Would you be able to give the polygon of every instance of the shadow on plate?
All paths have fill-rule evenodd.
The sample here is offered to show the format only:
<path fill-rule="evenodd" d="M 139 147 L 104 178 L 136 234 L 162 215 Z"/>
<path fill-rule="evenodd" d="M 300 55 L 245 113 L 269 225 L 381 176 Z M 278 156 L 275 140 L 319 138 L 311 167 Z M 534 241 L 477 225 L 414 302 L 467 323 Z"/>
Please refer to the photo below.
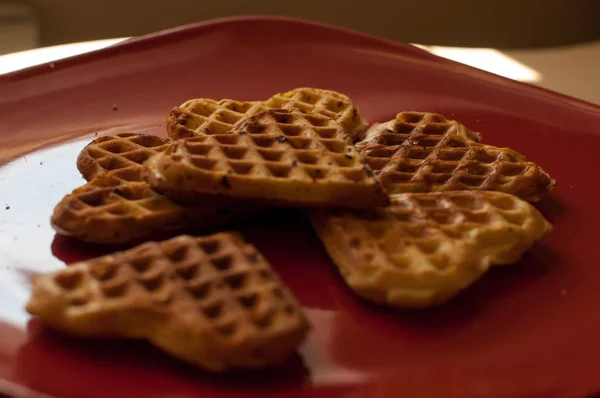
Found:
<path fill-rule="evenodd" d="M 206 393 L 213 391 L 234 391 L 241 390 L 250 392 L 275 391 L 281 388 L 296 387 L 304 382 L 308 374 L 301 358 L 296 355 L 282 365 L 262 370 L 236 371 L 220 374 L 211 374 L 173 358 L 144 342 L 131 340 L 93 340 L 70 338 L 42 325 L 38 319 L 33 319 L 27 325 L 29 340 L 22 345 L 17 355 L 16 376 L 31 386 L 49 393 L 57 393 L 61 391 L 85 391 L 97 389 L 93 396 L 128 396 L 123 394 L 130 390 L 135 391 L 135 396 L 142 396 L 146 393 L 156 396 L 190 396 L 190 388 L 201 388 Z"/>

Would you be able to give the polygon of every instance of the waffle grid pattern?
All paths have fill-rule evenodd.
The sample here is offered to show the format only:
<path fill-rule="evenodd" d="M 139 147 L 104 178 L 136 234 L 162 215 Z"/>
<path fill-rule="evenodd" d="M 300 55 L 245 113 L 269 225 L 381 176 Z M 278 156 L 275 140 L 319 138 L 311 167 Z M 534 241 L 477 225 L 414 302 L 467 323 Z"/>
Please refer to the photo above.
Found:
<path fill-rule="evenodd" d="M 427 307 L 443 303 L 483 275 L 491 265 L 514 262 L 535 241 L 541 238 L 551 227 L 539 212 L 527 202 L 506 193 L 483 191 L 449 191 L 437 193 L 412 193 L 391 195 L 391 205 L 385 208 L 349 211 L 338 210 L 326 212 L 318 211 L 311 213 L 311 222 L 348 285 L 360 296 L 381 304 L 404 308 Z"/>
<path fill-rule="evenodd" d="M 241 120 L 266 109 L 263 103 L 259 102 L 243 102 L 226 99 L 218 101 L 210 99 L 193 99 L 186 102 L 180 106 L 173 109 L 170 114 L 167 125 L 169 137 L 176 140 L 188 137 L 229 133 L 235 124 Z"/>
<path fill-rule="evenodd" d="M 136 333 L 143 333 L 139 337 L 154 341 L 161 327 L 183 335 L 204 336 L 200 340 L 193 338 L 183 341 L 158 337 L 156 343 L 165 350 L 179 353 L 188 351 L 184 345 L 189 345 L 189 360 L 209 363 L 215 360 L 229 361 L 229 355 L 244 345 L 251 347 L 250 358 L 233 358 L 236 363 L 259 363 L 270 360 L 264 351 L 271 344 L 278 347 L 292 336 L 306 332 L 307 322 L 297 302 L 261 254 L 235 233 L 221 233 L 203 237 L 181 236 L 161 243 L 151 242 L 127 251 L 76 264 L 53 274 L 37 277 L 34 288 L 53 292 L 48 300 L 60 300 L 61 306 L 57 313 L 46 313 L 42 307 L 54 309 L 57 303 L 30 302 L 27 309 L 43 317 L 53 317 L 58 324 L 89 325 L 103 318 L 104 326 L 117 335 L 128 337 L 131 332 L 129 324 L 111 324 L 111 320 L 124 319 L 131 314 L 145 313 L 144 325 L 136 325 Z M 221 358 L 198 358 L 198 345 L 216 343 L 222 348 Z M 156 324 L 157 320 L 152 314 L 170 313 L 170 317 Z M 292 351 L 296 346 L 289 346 L 286 351 Z"/>
<path fill-rule="evenodd" d="M 77 166 L 85 179 L 89 181 L 94 177 L 102 173 L 110 173 L 116 177 L 124 181 L 140 181 L 140 172 L 145 161 L 151 156 L 162 151 L 167 147 L 169 140 L 154 136 L 141 134 L 127 133 L 110 136 L 104 136 L 96 139 L 84 148 L 78 157 Z"/>
<path fill-rule="evenodd" d="M 307 112 L 314 112 L 335 120 L 345 128 L 352 140 L 356 140 L 359 136 L 366 128 L 368 123 L 359 114 L 357 108 L 347 96 L 333 91 L 307 88 L 300 88 L 284 93 L 276 94 L 266 101 L 265 105 L 270 108 L 274 108 L 291 109 L 295 108 L 303 110 Z"/>
<path fill-rule="evenodd" d="M 528 162 L 524 156 L 509 149 L 480 144 L 474 140 L 479 138 L 449 122 L 438 122 L 441 115 L 412 113 L 403 113 L 398 116 L 393 128 L 377 128 L 377 132 L 368 132 L 366 141 L 359 145 L 361 155 L 379 177 L 386 190 L 390 193 L 460 190 L 495 190 L 510 193 L 531 200 L 537 200 L 540 195 L 551 189 L 553 182 L 547 174 L 533 162 Z M 460 134 L 452 132 L 462 130 Z"/>
<path fill-rule="evenodd" d="M 292 186 L 301 183 L 315 184 L 327 182 L 329 191 L 347 186 L 354 187 L 374 186 L 380 189 L 377 182 L 372 176 L 372 171 L 363 161 L 349 141 L 344 129 L 332 119 L 313 113 L 308 114 L 298 110 L 269 110 L 255 115 L 239 125 L 229 134 L 196 137 L 178 141 L 160 155 L 153 158 L 147 165 L 152 186 L 168 195 L 177 196 L 179 192 L 186 190 L 185 184 L 201 192 L 213 192 L 218 189 L 234 196 L 238 193 L 236 181 L 245 180 L 248 184 L 261 180 L 277 188 L 285 184 Z M 382 191 L 378 191 L 379 203 L 385 204 Z M 168 169 L 168 177 L 161 172 Z M 154 180 L 152 174 L 161 176 Z"/>

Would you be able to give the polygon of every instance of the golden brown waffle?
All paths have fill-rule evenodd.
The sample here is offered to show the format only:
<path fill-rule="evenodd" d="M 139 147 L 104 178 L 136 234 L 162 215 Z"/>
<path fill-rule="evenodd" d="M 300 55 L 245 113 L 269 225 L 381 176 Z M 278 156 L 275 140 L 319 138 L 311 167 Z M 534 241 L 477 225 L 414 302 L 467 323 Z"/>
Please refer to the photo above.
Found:
<path fill-rule="evenodd" d="M 462 190 L 494 190 L 509 193 L 530 201 L 535 201 L 552 189 L 554 182 L 546 172 L 533 162 L 529 162 L 524 156 L 510 149 L 479 144 L 477 135 L 458 123 L 448 121 L 440 115 L 412 112 L 399 113 L 395 121 L 375 126 L 367 132 L 365 140 L 357 144 L 360 153 L 373 170 L 389 193 L 420 192 Z"/>
<path fill-rule="evenodd" d="M 450 191 L 437 193 L 392 194 L 390 207 L 360 211 L 343 210 L 335 211 L 315 210 L 310 214 L 312 224 L 348 286 L 358 295 L 372 302 L 399 308 L 419 308 L 440 305 L 477 280 L 494 264 L 512 263 L 519 259 L 523 252 L 550 230 L 551 226 L 533 206 L 517 197 L 503 193 L 486 191 Z"/>
<path fill-rule="evenodd" d="M 345 95 L 334 91 L 314 88 L 296 88 L 296 89 L 283 93 L 276 94 L 265 102 L 265 105 L 270 108 L 276 108 L 291 109 L 295 108 L 307 111 L 312 111 L 331 118 L 341 124 L 353 140 L 357 140 L 361 134 L 366 130 L 368 123 L 359 113 L 355 104 Z"/>
<path fill-rule="evenodd" d="M 94 177 L 101 173 L 109 173 L 117 178 L 122 175 L 126 181 L 131 181 L 130 176 L 133 176 L 135 181 L 139 181 L 139 172 L 144 162 L 152 155 L 164 150 L 169 142 L 169 140 L 155 136 L 142 134 L 126 133 L 122 133 L 116 135 L 99 137 L 86 146 L 79 155 L 77 161 L 77 167 L 85 179 L 89 181 Z"/>
<path fill-rule="evenodd" d="M 239 120 L 246 118 L 266 109 L 262 102 L 243 102 L 227 99 L 217 101 L 210 99 L 204 99 L 192 99 L 173 109 L 168 117 L 167 128 L 168 134 L 171 139 L 177 140 L 182 138 L 205 135 L 222 134 L 228 133 Z"/>
<path fill-rule="evenodd" d="M 303 341 L 309 329 L 308 322 L 295 298 L 259 252 L 235 233 L 220 233 L 205 237 L 182 236 L 160 243 L 147 243 L 130 250 L 78 263 L 49 275 L 39 275 L 33 278 L 33 293 L 27 305 L 28 312 L 39 317 L 47 324 L 72 335 L 90 337 L 111 337 L 144 339 L 172 355 L 211 371 L 220 371 L 232 368 L 258 368 L 282 362 L 291 355 Z"/>
<path fill-rule="evenodd" d="M 228 198 L 206 196 L 193 205 L 181 205 L 152 190 L 146 182 L 133 180 L 140 178 L 139 171 L 128 170 L 131 174 L 125 176 L 125 172 L 119 172 L 108 175 L 99 175 L 86 184 L 76 189 L 68 195 L 55 207 L 51 220 L 52 227 L 63 235 L 72 236 L 86 242 L 102 244 L 121 243 L 163 232 L 191 228 L 209 228 L 242 218 L 260 210 L 258 206 L 247 202 L 242 206 L 239 202 Z M 131 181 L 123 180 L 130 177 Z"/>
<path fill-rule="evenodd" d="M 247 202 L 242 206 L 232 199 L 208 195 L 199 199 L 194 206 L 186 206 L 175 202 L 151 189 L 141 176 L 142 164 L 148 157 L 165 149 L 169 141 L 165 139 L 153 136 L 124 133 L 118 135 L 100 137 L 85 147 L 78 157 L 78 168 L 84 177 L 91 181 L 69 194 L 55 207 L 51 220 L 52 226 L 62 234 L 75 237 L 83 241 L 102 244 L 126 242 L 161 232 L 190 228 L 209 228 L 238 219 L 260 210 L 258 206 Z"/>
<path fill-rule="evenodd" d="M 388 199 L 369 167 L 365 165 L 353 146 L 348 144 L 349 139 L 341 125 L 330 118 L 314 113 L 305 113 L 299 110 L 268 110 L 252 116 L 241 123 L 229 134 L 195 137 L 174 142 L 165 151 L 154 156 L 147 161 L 144 176 L 153 188 L 179 200 L 192 201 L 209 193 L 241 198 L 273 201 L 282 204 L 304 206 L 325 206 L 368 207 L 387 204 Z"/>

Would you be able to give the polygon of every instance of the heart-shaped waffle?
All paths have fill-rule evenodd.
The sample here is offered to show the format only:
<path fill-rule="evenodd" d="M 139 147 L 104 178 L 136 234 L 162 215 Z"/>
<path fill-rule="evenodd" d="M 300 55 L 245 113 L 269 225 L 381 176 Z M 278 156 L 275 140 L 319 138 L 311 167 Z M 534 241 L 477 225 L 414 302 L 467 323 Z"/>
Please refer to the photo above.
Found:
<path fill-rule="evenodd" d="M 176 140 L 187 137 L 228 133 L 236 123 L 259 112 L 272 108 L 292 109 L 296 108 L 317 113 L 331 118 L 337 121 L 345 128 L 348 135 L 354 139 L 367 128 L 367 121 L 360 116 L 357 108 L 346 95 L 330 90 L 311 88 L 298 88 L 287 92 L 276 94 L 265 102 L 244 102 L 227 99 L 217 101 L 210 99 L 192 99 L 173 109 L 168 117 L 167 130 L 170 138 Z"/>
<path fill-rule="evenodd" d="M 366 210 L 313 210 L 310 214 L 311 222 L 329 254 L 348 286 L 358 295 L 372 302 L 399 308 L 420 308 L 434 306 L 443 303 L 480 278 L 492 265 L 510 263 L 518 260 L 524 251 L 551 229 L 550 225 L 532 205 L 514 196 L 500 192 L 482 191 L 448 191 L 435 193 L 414 193 L 391 195 L 391 203 L 388 207 Z"/>
<path fill-rule="evenodd" d="M 367 131 L 364 140 L 357 144 L 360 153 L 379 178 L 382 184 L 389 193 L 420 192 L 459 190 L 493 190 L 509 193 L 530 201 L 535 201 L 552 189 L 554 182 L 544 170 L 534 163 L 529 161 L 522 155 L 510 149 L 480 144 L 478 135 L 454 121 L 449 121 L 440 115 L 428 113 L 410 112 L 402 112 L 392 121 L 374 126 Z"/>
<path fill-rule="evenodd" d="M 33 293 L 27 305 L 27 312 L 40 317 L 44 323 L 75 336 L 131 338 L 144 339 L 174 356 L 211 371 L 220 371 L 232 368 L 257 368 L 280 363 L 293 354 L 304 339 L 310 327 L 298 302 L 260 253 L 235 233 L 220 233 L 205 237 L 181 236 L 161 243 L 151 242 L 126 251 L 78 263 L 47 275 L 38 275 L 33 278 Z"/>
<path fill-rule="evenodd" d="M 158 137 L 126 133 L 117 135 L 100 137 L 85 147 L 78 157 L 78 168 L 84 177 L 90 181 L 63 198 L 55 208 L 51 220 L 52 226 L 62 234 L 75 237 L 86 242 L 106 244 L 111 243 L 121 243 L 163 232 L 189 228 L 208 228 L 242 218 L 261 210 L 258 205 L 246 202 L 242 206 L 239 201 L 228 198 L 219 198 L 209 195 L 199 198 L 195 204 L 186 206 L 175 202 L 161 194 L 154 191 L 141 177 L 144 159 L 165 149 L 169 141 Z"/>
<path fill-rule="evenodd" d="M 207 194 L 220 194 L 232 197 L 270 201 L 286 205 L 311 206 L 369 207 L 387 204 L 388 198 L 370 169 L 358 155 L 343 127 L 334 120 L 316 113 L 297 110 L 274 109 L 262 112 L 239 122 L 231 133 L 196 137 L 175 141 L 164 151 L 152 157 L 146 162 L 144 176 L 154 189 L 178 200 L 193 202 Z"/>

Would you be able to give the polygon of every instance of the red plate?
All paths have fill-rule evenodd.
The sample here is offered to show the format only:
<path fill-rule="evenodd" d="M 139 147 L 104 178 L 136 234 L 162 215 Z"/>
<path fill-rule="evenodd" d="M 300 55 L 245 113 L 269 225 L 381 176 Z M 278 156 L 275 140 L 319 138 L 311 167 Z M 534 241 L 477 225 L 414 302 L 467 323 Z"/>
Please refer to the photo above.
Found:
<path fill-rule="evenodd" d="M 37 392 L 59 397 L 246 397 L 571 397 L 585 395 L 600 387 L 600 317 L 596 308 L 600 302 L 600 247 L 595 236 L 600 220 L 595 174 L 600 166 L 600 108 L 567 97 L 508 80 L 435 57 L 412 47 L 318 24 L 278 18 L 237 18 L 199 24 L 135 39 L 107 49 L 10 74 L 0 78 L 0 182 L 0 385 L 12 395 L 35 396 Z M 163 134 L 165 116 L 172 107 L 191 97 L 230 98 L 255 101 L 298 86 L 324 87 L 348 93 L 370 121 L 386 121 L 402 110 L 425 110 L 443 113 L 481 132 L 486 143 L 514 148 L 543 166 L 559 182 L 554 193 L 538 206 L 555 225 L 555 231 L 516 265 L 494 269 L 483 280 L 440 309 L 416 313 L 391 313 L 361 303 L 347 290 L 303 217 L 288 212 L 276 223 L 271 220 L 244 227 L 245 235 L 263 251 L 303 303 L 315 329 L 298 357 L 276 371 L 215 377 L 173 360 L 143 343 L 72 341 L 41 327 L 22 311 L 29 292 L 28 273 L 57 269 L 67 262 L 106 251 L 55 235 L 48 223 L 52 209 L 62 196 L 83 182 L 74 165 L 77 154 L 96 132 L 111 133 L 129 130 Z"/>

